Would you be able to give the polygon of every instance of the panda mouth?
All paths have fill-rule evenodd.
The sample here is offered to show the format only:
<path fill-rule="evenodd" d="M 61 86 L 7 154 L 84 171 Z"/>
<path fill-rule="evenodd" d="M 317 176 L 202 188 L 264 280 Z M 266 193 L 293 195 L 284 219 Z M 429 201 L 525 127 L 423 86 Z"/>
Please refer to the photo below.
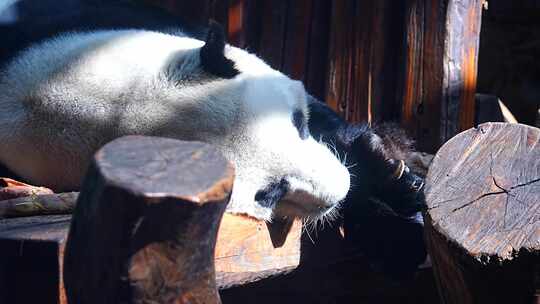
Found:
<path fill-rule="evenodd" d="M 290 194 L 290 183 L 284 178 L 276 182 L 271 183 L 263 189 L 258 191 L 255 196 L 255 201 L 263 207 L 268 208 L 275 209 L 276 214 L 284 216 L 303 217 L 318 216 L 322 214 L 326 214 L 337 205 L 329 205 L 312 201 L 311 197 L 304 193 L 300 193 Z"/>
<path fill-rule="evenodd" d="M 312 203 L 310 204 L 304 204 L 299 201 L 288 199 L 283 199 L 279 204 L 277 210 L 276 210 L 278 214 L 286 216 L 303 217 L 319 216 L 327 213 L 337 205 L 325 205 Z"/>

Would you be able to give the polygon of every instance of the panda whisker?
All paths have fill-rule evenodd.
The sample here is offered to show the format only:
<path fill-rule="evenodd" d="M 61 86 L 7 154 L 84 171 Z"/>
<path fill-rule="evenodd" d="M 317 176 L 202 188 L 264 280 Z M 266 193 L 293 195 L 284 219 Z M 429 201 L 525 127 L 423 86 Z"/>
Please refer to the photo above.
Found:
<path fill-rule="evenodd" d="M 348 169 L 350 169 L 355 167 L 359 164 L 358 163 L 354 163 L 345 167 Z"/>
<path fill-rule="evenodd" d="M 347 163 L 347 157 L 348 155 L 346 151 L 344 154 L 343 162 L 342 160 L 342 165 L 344 165 L 348 170 Z"/>
<path fill-rule="evenodd" d="M 309 239 L 311 240 L 312 244 L 316 244 L 315 243 L 309 232 L 309 230 L 306 230 L 306 233 Z"/>
<path fill-rule="evenodd" d="M 341 162 L 341 157 L 334 142 L 332 141 L 330 141 L 330 146 L 332 150 L 334 155 L 337 157 L 340 162 Z"/>
<path fill-rule="evenodd" d="M 310 230 L 313 230 L 313 219 L 309 217 L 304 219 L 304 229 L 303 229 L 306 233 L 306 234 L 313 244 L 315 244 L 315 243 L 312 237 L 311 238 Z"/>

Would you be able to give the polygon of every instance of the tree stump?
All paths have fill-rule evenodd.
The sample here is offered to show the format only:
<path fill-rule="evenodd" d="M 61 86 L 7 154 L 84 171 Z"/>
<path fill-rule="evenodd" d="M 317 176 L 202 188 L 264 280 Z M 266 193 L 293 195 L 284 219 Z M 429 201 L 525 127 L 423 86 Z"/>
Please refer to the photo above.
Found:
<path fill-rule="evenodd" d="M 85 179 L 73 217 L 66 245 L 64 263 L 64 281 L 68 303 L 221 303 L 216 289 L 213 257 L 218 228 L 232 189 L 234 170 L 231 164 L 214 148 L 206 144 L 195 142 L 183 142 L 170 139 L 130 136 L 111 142 L 98 151 Z"/>
<path fill-rule="evenodd" d="M 428 173 L 425 191 L 428 208 L 425 217 L 427 246 L 432 258 L 439 290 L 443 303 L 538 303 L 540 292 L 540 129 L 518 124 L 486 123 L 457 135 L 443 146 L 436 155 Z"/>

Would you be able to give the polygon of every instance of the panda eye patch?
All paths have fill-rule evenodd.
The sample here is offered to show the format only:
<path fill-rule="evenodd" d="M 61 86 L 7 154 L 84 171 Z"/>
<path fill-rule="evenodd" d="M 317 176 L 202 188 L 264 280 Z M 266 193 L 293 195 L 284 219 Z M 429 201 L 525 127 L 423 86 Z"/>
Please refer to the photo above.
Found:
<path fill-rule="evenodd" d="M 303 140 L 308 138 L 309 136 L 309 132 L 307 124 L 307 120 L 305 116 L 302 111 L 298 110 L 296 110 L 293 114 L 292 121 L 294 126 L 295 126 L 299 133 L 300 138 Z"/>

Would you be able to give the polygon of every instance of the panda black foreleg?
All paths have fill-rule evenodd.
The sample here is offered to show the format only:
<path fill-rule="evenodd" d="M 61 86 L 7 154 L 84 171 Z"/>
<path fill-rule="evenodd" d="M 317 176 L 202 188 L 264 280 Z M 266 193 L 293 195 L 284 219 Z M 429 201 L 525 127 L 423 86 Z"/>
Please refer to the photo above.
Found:
<path fill-rule="evenodd" d="M 410 140 L 404 137 L 404 133 L 386 125 L 374 129 L 365 124 L 349 124 L 326 105 L 311 98 L 309 127 L 313 137 L 319 138 L 327 144 L 334 145 L 341 158 L 347 157 L 347 165 L 351 174 L 351 189 L 343 205 L 344 224 L 347 242 L 367 256 L 372 266 L 396 278 L 403 278 L 413 273 L 426 257 L 426 252 L 423 240 L 423 224 L 419 211 L 423 205 L 422 191 L 423 180 L 409 170 L 401 160 L 407 155 Z"/>
<path fill-rule="evenodd" d="M 360 194 L 365 197 L 374 196 L 388 204 L 397 214 L 408 217 L 414 216 L 416 212 L 420 211 L 423 205 L 423 200 L 421 195 L 423 184 L 423 180 L 409 169 L 401 159 L 405 158 L 405 154 L 410 152 L 410 141 L 403 132 L 399 132 L 395 126 L 386 124 L 374 129 L 365 124 L 349 124 L 325 104 L 310 96 L 310 115 L 309 128 L 313 137 L 335 147 L 340 158 L 347 159 L 347 165 L 351 174 L 352 193 L 356 196 Z M 382 134 L 376 134 L 374 130 L 379 130 Z"/>
<path fill-rule="evenodd" d="M 385 146 L 383 140 L 370 127 L 365 124 L 347 125 L 338 129 L 336 133 L 336 141 L 338 146 L 345 150 L 356 164 L 352 164 L 350 169 L 354 184 L 358 187 L 364 187 L 369 189 L 368 196 L 376 197 L 390 206 L 398 215 L 407 217 L 414 216 L 416 212 L 420 211 L 423 205 L 423 201 L 421 196 L 421 192 L 423 185 L 423 180 L 411 171 L 405 164 L 403 160 L 394 159 L 392 151 Z"/>

